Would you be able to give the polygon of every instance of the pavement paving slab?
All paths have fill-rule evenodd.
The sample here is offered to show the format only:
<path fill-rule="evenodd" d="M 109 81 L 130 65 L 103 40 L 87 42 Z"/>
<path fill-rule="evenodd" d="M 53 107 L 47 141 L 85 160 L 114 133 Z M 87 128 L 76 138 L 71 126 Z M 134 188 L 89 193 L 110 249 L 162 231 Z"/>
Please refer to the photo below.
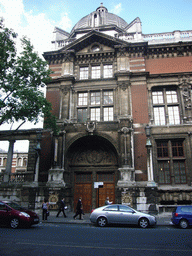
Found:
<path fill-rule="evenodd" d="M 85 213 L 85 215 L 83 215 L 83 219 L 81 220 L 80 221 L 79 216 L 75 219 L 72 217 L 76 214 L 75 213 L 70 211 L 66 211 L 66 213 L 67 217 L 65 219 L 62 212 L 60 213 L 59 217 L 56 217 L 57 213 L 56 211 L 51 211 L 49 216 L 48 217 L 47 221 L 42 221 L 42 215 L 40 211 L 38 213 L 40 217 L 40 221 L 41 221 L 44 223 L 50 223 L 69 224 L 91 224 L 90 217 L 90 213 Z M 171 218 L 171 213 L 163 213 L 165 214 L 160 214 L 156 215 L 157 221 L 157 225 L 163 226 L 167 226 L 172 225 Z"/>

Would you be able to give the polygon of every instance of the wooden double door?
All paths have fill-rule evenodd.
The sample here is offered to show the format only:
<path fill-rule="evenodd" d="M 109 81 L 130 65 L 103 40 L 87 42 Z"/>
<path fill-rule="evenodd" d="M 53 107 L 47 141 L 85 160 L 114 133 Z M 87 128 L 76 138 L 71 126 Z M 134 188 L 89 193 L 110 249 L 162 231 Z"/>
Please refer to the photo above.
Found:
<path fill-rule="evenodd" d="M 95 178 L 93 178 L 92 172 L 88 173 L 81 172 L 79 173 L 75 173 L 74 196 L 74 210 L 76 210 L 76 205 L 78 201 L 79 197 L 82 197 L 83 208 L 84 212 L 91 212 L 93 205 L 97 207 L 99 207 L 105 205 L 106 196 L 110 198 L 108 199 L 114 203 L 115 203 L 115 177 L 114 172 L 99 172 L 97 173 Z M 94 182 L 99 182 L 103 182 L 103 186 L 104 187 L 95 189 L 94 186 Z"/>

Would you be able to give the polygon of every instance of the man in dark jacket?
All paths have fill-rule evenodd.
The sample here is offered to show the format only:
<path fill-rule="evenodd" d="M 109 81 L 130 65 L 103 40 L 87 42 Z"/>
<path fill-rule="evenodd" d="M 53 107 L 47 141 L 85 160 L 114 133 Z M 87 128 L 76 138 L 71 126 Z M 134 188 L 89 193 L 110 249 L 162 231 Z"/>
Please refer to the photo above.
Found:
<path fill-rule="evenodd" d="M 61 202 L 60 200 L 59 210 L 56 216 L 57 217 L 59 217 L 60 212 L 63 212 L 64 217 L 66 218 L 67 217 L 65 213 L 65 198 L 62 198 Z"/>
<path fill-rule="evenodd" d="M 82 204 L 81 197 L 80 197 L 77 204 L 76 209 L 76 213 L 73 218 L 75 219 L 79 214 L 79 219 L 84 219 L 82 217 L 83 209 L 82 211 L 83 207 Z"/>

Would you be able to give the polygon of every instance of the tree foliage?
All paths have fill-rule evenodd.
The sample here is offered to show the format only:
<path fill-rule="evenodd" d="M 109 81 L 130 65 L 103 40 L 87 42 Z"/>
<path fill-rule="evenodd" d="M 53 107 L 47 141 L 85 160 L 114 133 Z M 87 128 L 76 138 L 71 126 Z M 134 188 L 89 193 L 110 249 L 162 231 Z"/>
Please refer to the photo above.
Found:
<path fill-rule="evenodd" d="M 11 30 L 5 27 L 2 20 L 0 22 L 0 124 L 19 122 L 23 124 L 27 121 L 37 123 L 43 115 L 46 121 L 45 123 L 46 127 L 52 127 L 56 133 L 56 120 L 51 111 L 52 108 L 50 103 L 46 100 L 42 91 L 42 86 L 46 84 L 50 81 L 50 71 L 46 62 L 40 58 L 33 48 L 33 47 L 28 39 L 24 37 L 21 39 L 22 43 L 22 50 L 21 54 L 17 55 L 15 42 L 14 40 L 17 35 Z"/>

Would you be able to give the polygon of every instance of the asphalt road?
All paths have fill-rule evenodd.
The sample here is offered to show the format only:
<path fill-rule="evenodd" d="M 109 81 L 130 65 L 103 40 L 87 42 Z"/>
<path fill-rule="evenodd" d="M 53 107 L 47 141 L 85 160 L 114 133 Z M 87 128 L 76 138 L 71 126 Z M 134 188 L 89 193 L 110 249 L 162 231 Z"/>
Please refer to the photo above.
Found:
<path fill-rule="evenodd" d="M 28 229 L 20 229 L 14 230 L 7 228 L 0 228 L 0 256 L 19 256 L 23 255 L 28 256 L 41 256 L 60 255 L 71 256 L 75 255 L 80 256 L 98 256 L 121 255 L 127 255 L 131 256 L 144 255 L 150 256 L 169 255 L 174 256 L 178 255 L 192 256 L 192 229 L 183 230 L 173 227 L 175 226 L 165 227 L 160 226 L 153 228 L 145 229 L 141 229 L 137 227 L 111 227 L 101 228 L 90 225 L 70 225 L 50 224 L 41 224 Z"/>

